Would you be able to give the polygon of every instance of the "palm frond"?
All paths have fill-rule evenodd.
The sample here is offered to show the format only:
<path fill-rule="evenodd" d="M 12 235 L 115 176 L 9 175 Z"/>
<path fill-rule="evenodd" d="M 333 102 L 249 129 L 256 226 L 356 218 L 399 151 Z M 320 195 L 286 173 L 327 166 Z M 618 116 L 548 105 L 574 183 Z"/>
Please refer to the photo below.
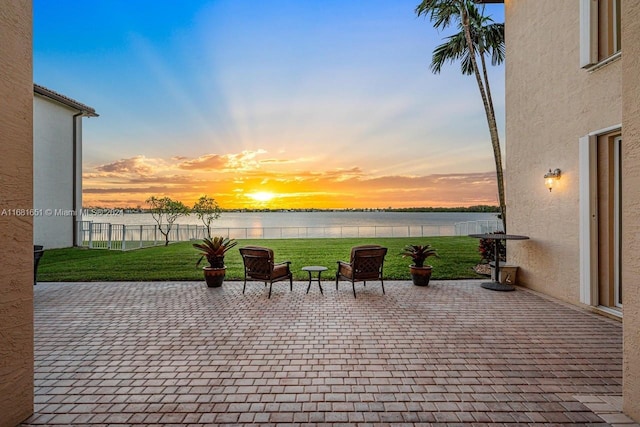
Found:
<path fill-rule="evenodd" d="M 436 28 L 448 26 L 455 18 L 459 32 L 446 38 L 444 43 L 439 45 L 434 49 L 430 66 L 431 72 L 439 74 L 444 64 L 460 61 L 461 72 L 465 75 L 470 75 L 474 73 L 474 65 L 470 55 L 470 50 L 465 35 L 464 28 L 460 19 L 461 8 L 464 7 L 469 17 L 469 28 L 475 54 L 482 56 L 488 53 L 491 57 L 492 66 L 504 62 L 505 53 L 504 36 L 504 24 L 496 23 L 489 17 L 483 15 L 481 10 L 476 7 L 474 3 L 469 0 L 424 0 L 416 9 L 417 14 L 429 15 Z"/>
<path fill-rule="evenodd" d="M 490 47 L 489 51 L 491 54 L 491 64 L 495 66 L 504 62 L 505 56 L 504 26 L 505 25 L 501 23 L 495 23 L 484 27 L 484 37 L 486 46 Z"/>
<path fill-rule="evenodd" d="M 463 57 L 462 57 L 460 65 L 461 73 L 464 75 L 472 75 L 474 72 L 474 67 L 473 62 L 472 62 L 470 53 L 467 51 Z"/>
<path fill-rule="evenodd" d="M 415 9 L 416 16 L 427 16 L 433 24 L 436 29 L 442 29 L 448 27 L 452 22 L 459 21 L 461 10 L 460 10 L 465 0 L 423 0 Z"/>
<path fill-rule="evenodd" d="M 433 54 L 430 69 L 435 73 L 440 73 L 442 66 L 446 63 L 453 63 L 460 60 L 463 65 L 463 74 L 469 74 L 474 71 L 470 62 L 469 53 L 464 35 L 465 34 L 461 32 L 447 38 L 447 42 L 440 45 L 435 48 Z"/>

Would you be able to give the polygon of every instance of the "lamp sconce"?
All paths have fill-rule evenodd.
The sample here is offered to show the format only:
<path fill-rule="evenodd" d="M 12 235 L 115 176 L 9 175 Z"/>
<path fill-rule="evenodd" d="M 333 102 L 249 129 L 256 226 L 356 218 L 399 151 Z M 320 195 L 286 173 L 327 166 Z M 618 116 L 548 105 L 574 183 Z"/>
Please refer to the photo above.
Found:
<path fill-rule="evenodd" d="M 549 190 L 551 192 L 556 183 L 556 181 L 560 179 L 561 177 L 561 170 L 557 168 L 556 169 L 552 171 L 551 169 L 544 175 L 545 183 L 546 186 Z"/>

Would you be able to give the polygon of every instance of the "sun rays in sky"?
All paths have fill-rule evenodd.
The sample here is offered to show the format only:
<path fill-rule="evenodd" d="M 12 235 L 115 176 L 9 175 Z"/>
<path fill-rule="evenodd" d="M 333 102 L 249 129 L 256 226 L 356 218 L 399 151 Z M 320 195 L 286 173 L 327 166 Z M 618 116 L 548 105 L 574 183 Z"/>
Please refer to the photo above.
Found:
<path fill-rule="evenodd" d="M 141 0 L 78 4 L 34 0 L 34 81 L 96 108 L 101 117 L 83 120 L 83 203 L 88 206 L 138 206 L 151 195 L 168 196 L 190 204 L 203 194 L 213 195 L 223 208 L 370 208 L 496 204 L 496 186 L 488 131 L 475 82 L 453 66 L 434 76 L 428 70 L 431 50 L 444 37 L 412 13 L 418 1 L 377 0 L 367 4 L 330 0 L 321 3 L 290 0 L 251 2 L 245 0 L 170 2 Z M 504 68 L 496 68 L 491 75 L 499 125 L 503 127 Z M 491 6 L 495 21 L 502 21 L 501 6 Z M 79 40 L 77 31 L 87 35 Z"/>

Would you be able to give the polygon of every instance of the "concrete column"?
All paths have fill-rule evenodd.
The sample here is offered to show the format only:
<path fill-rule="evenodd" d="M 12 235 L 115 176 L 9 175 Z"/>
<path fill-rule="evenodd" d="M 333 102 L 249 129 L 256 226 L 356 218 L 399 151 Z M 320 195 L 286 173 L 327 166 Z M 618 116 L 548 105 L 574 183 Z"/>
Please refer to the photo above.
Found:
<path fill-rule="evenodd" d="M 28 0 L 17 0 L 2 3 L 0 10 L 0 97 L 2 104 L 0 111 L 0 204 L 0 412 L 0 427 L 14 426 L 33 414 L 34 388 L 33 303 L 33 259 L 32 218 L 29 212 L 33 205 L 32 189 L 33 101 L 32 53 L 32 3 Z"/>
<path fill-rule="evenodd" d="M 622 164 L 623 169 L 622 190 L 623 215 L 622 222 L 622 272 L 624 316 L 623 321 L 623 406 L 624 412 L 640 422 L 640 214 L 640 140 L 640 53 L 640 3 L 635 1 L 622 1 L 622 98 L 623 104 L 622 149 L 623 153 Z"/>

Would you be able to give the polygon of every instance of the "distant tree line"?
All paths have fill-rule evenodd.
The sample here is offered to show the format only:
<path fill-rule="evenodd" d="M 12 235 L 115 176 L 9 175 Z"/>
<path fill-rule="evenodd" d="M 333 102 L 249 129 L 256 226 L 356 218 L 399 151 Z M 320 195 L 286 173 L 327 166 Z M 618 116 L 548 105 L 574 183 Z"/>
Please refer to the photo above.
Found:
<path fill-rule="evenodd" d="M 463 207 L 423 207 L 401 208 L 388 209 L 388 211 L 399 212 L 465 212 L 482 213 L 486 212 L 491 213 L 500 213 L 500 207 L 493 205 L 473 205 L 475 206 Z"/>
<path fill-rule="evenodd" d="M 223 212 L 449 212 L 500 213 L 500 207 L 493 205 L 476 205 L 467 207 L 419 207 L 397 208 L 388 207 L 386 208 L 355 208 L 333 209 L 310 208 L 284 209 L 271 209 L 267 208 L 253 209 L 222 209 Z"/>

